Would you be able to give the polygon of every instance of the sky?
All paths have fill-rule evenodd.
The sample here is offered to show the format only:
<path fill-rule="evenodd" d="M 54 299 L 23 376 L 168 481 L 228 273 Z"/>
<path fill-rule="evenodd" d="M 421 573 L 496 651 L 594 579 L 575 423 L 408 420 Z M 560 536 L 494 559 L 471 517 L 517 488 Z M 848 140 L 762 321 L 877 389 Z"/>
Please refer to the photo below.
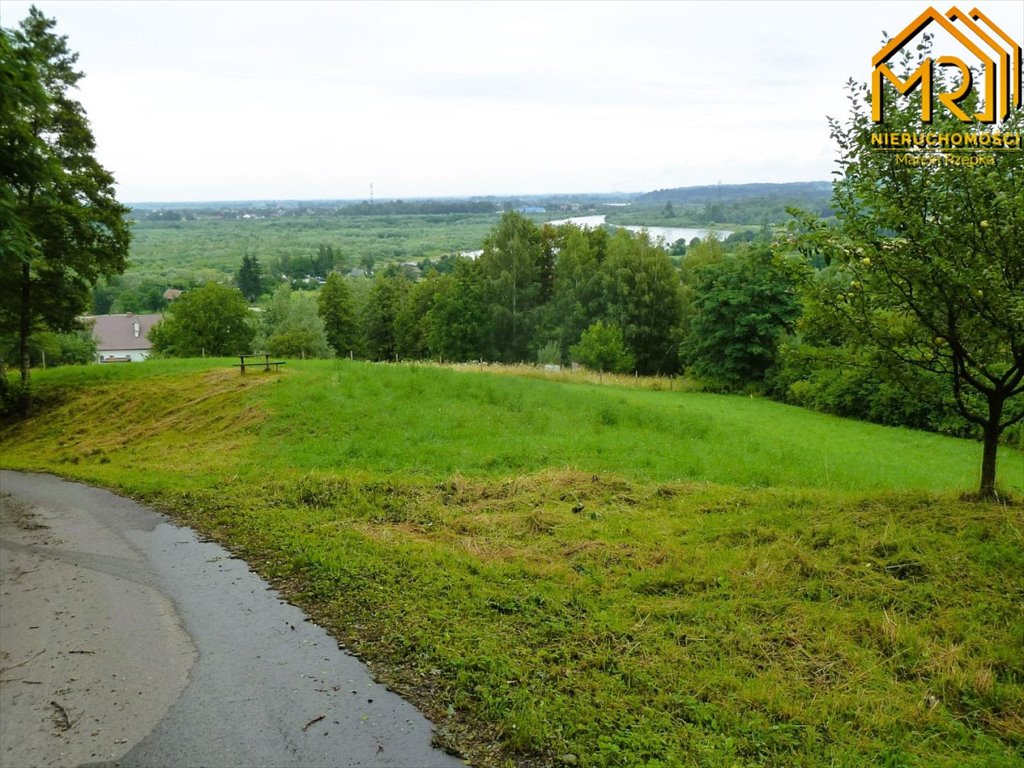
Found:
<path fill-rule="evenodd" d="M 588 192 L 625 193 L 689 185 L 829 180 L 836 160 L 826 118 L 848 115 L 846 80 L 867 81 L 884 31 L 894 35 L 927 7 L 927 2 L 698 2 L 337 2 L 94 0 L 35 0 L 76 52 L 84 75 L 77 95 L 91 120 L 100 162 L 115 174 L 119 199 L 126 202 L 361 199 L 398 198 Z M 1024 2 L 978 1 L 977 5 L 1016 40 L 1024 40 Z M 27 14 L 29 2 L 2 0 L 0 23 L 9 29 Z"/>

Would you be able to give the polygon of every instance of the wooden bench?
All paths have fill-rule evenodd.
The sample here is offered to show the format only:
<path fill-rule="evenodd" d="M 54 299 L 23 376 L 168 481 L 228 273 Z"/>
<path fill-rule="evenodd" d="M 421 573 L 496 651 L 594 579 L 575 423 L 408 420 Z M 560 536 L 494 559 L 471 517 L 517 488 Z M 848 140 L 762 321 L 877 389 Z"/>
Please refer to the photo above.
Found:
<path fill-rule="evenodd" d="M 242 374 L 244 374 L 247 367 L 262 367 L 266 371 L 270 371 L 272 365 L 275 370 L 279 370 L 280 366 L 287 363 L 284 361 L 270 361 L 270 354 L 250 354 L 248 355 L 240 355 L 240 364 L 234 364 L 234 367 L 239 367 Z"/>

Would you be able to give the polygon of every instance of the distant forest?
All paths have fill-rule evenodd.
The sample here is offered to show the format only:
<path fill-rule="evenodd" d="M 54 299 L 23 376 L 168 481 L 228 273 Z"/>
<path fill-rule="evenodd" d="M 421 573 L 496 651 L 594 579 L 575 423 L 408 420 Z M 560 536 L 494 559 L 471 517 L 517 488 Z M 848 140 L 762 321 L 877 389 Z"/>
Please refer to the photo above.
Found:
<path fill-rule="evenodd" d="M 787 208 L 796 207 L 828 219 L 833 215 L 830 205 L 832 186 L 828 181 L 787 183 L 760 183 L 733 185 L 710 185 L 657 190 L 638 197 L 627 210 L 609 221 L 622 224 L 655 223 L 654 221 L 639 221 L 640 216 L 650 220 L 652 211 L 660 214 L 659 224 L 665 219 L 672 219 L 679 225 L 739 224 L 746 225 L 777 225 L 789 219 Z"/>

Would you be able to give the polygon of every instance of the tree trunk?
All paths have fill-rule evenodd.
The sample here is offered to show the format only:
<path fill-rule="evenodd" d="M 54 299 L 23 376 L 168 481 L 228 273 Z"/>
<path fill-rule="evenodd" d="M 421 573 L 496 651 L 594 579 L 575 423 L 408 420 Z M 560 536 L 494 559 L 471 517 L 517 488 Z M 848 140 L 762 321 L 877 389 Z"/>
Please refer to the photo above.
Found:
<path fill-rule="evenodd" d="M 29 385 L 29 372 L 32 362 L 29 352 L 29 337 L 32 333 L 32 313 L 29 308 L 29 302 L 32 297 L 31 293 L 32 283 L 32 273 L 29 269 L 29 262 L 22 264 L 22 306 L 18 307 L 19 312 L 17 334 L 17 357 L 18 365 L 22 371 L 22 388 L 26 390 Z"/>
<path fill-rule="evenodd" d="M 979 496 L 984 499 L 991 499 L 996 497 L 996 464 L 998 444 L 1000 433 L 1000 422 L 1003 403 L 1003 399 L 995 394 L 988 397 L 989 413 L 988 420 L 984 427 L 983 438 L 983 454 L 979 492 Z"/>

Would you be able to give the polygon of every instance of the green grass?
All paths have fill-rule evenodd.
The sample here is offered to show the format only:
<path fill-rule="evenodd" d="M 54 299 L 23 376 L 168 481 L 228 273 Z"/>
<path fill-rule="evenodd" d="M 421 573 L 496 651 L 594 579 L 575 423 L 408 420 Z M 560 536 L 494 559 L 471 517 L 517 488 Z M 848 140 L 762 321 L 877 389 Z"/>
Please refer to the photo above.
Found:
<path fill-rule="evenodd" d="M 51 471 L 120 489 L 156 504 L 242 555 L 436 720 L 442 742 L 460 748 L 476 765 L 696 766 L 1014 766 L 1024 750 L 1024 507 L 962 502 L 959 494 L 974 488 L 981 451 L 975 443 L 831 418 L 757 399 L 568 383 L 436 368 L 343 362 L 291 362 L 284 374 L 237 375 L 224 360 L 62 369 L 39 374 L 40 409 L 30 419 L 3 429 L 3 466 Z M 1002 448 L 1002 487 L 1024 492 L 1024 454 Z"/>
<path fill-rule="evenodd" d="M 504 376 L 484 376 L 429 367 L 337 363 L 299 367 L 289 379 L 267 392 L 264 402 L 276 418 L 263 425 L 260 463 L 277 469 L 398 471 L 439 478 L 458 473 L 468 476 L 532 473 L 551 467 L 614 473 L 635 481 L 702 481 L 760 487 L 805 487 L 859 490 L 907 488 L 935 490 L 971 489 L 980 464 L 980 445 L 930 434 L 845 420 L 759 399 L 698 393 L 664 393 L 618 387 L 576 386 Z M 1024 461 L 1006 451 L 1003 455 L 1003 484 L 1024 492 Z"/>

